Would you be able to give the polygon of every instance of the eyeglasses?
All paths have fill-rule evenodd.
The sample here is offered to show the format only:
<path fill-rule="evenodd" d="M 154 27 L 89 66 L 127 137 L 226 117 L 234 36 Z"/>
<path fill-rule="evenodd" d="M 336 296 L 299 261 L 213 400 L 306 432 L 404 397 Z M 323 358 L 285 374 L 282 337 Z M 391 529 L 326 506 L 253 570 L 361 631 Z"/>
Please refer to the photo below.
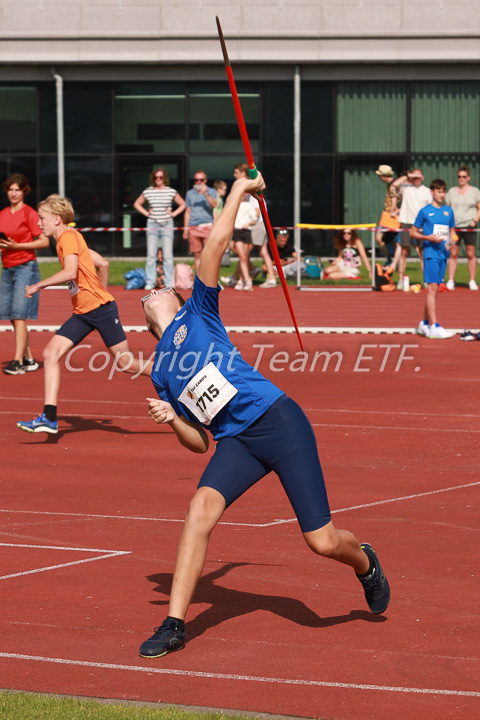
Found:
<path fill-rule="evenodd" d="M 181 295 L 177 292 L 173 286 L 168 286 L 155 291 L 155 295 L 159 295 L 168 292 L 172 292 L 183 304 L 184 300 Z M 152 296 L 152 292 L 141 298 L 142 307 L 144 307 L 144 303 Z"/>
<path fill-rule="evenodd" d="M 207 181 L 207 178 L 205 177 L 203 178 L 195 178 L 194 183 L 203 183 Z"/>

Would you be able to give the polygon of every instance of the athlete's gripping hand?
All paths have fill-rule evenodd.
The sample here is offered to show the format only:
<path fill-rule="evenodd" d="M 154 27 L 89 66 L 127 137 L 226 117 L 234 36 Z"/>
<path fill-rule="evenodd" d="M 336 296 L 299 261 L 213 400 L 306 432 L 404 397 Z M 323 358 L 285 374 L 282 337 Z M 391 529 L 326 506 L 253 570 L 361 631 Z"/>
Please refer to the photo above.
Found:
<path fill-rule="evenodd" d="M 245 183 L 244 187 L 244 191 L 251 194 L 258 199 L 258 194 L 262 194 L 266 187 L 263 177 L 259 171 L 254 179 L 250 178 L 242 179 Z"/>
<path fill-rule="evenodd" d="M 172 407 L 169 403 L 158 398 L 147 398 L 149 405 L 148 413 L 150 416 L 156 423 L 161 424 L 173 422 L 177 416 Z"/>

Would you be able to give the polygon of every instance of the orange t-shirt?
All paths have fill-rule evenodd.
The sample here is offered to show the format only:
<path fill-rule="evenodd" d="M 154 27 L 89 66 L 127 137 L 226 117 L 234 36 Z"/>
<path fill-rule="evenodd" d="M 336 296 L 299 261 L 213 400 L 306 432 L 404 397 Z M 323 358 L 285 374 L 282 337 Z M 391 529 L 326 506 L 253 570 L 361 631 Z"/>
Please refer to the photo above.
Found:
<path fill-rule="evenodd" d="M 78 273 L 76 279 L 68 283 L 74 310 L 74 314 L 85 314 L 109 302 L 114 301 L 113 297 L 102 285 L 97 277 L 93 260 L 83 237 L 79 232 L 72 229 L 65 230 L 57 241 L 56 249 L 62 268 L 64 268 L 64 258 L 68 255 L 77 255 L 79 260 Z"/>

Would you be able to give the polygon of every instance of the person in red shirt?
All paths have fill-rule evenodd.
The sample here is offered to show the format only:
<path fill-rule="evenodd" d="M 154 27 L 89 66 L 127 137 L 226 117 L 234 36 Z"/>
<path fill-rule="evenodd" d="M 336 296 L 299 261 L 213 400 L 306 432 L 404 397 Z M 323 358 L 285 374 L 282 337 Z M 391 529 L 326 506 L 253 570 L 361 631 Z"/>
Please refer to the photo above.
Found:
<path fill-rule="evenodd" d="M 43 351 L 45 378 L 45 402 L 43 412 L 31 421 L 19 421 L 16 426 L 27 432 L 44 432 L 54 434 L 58 433 L 57 416 L 57 404 L 60 382 L 60 361 L 72 348 L 76 346 L 93 330 L 97 330 L 116 363 L 118 370 L 133 374 L 151 375 L 152 362 L 143 363 L 132 356 L 118 313 L 118 309 L 114 298 L 102 284 L 95 270 L 95 263 L 82 235 L 69 226 L 74 219 L 74 210 L 69 200 L 54 193 L 38 205 L 39 224 L 46 236 L 56 240 L 56 249 L 62 270 L 25 288 L 26 297 L 32 297 L 42 288 L 67 282 L 70 293 L 74 313 L 57 331 Z"/>
<path fill-rule="evenodd" d="M 35 253 L 36 249 L 49 246 L 48 238 L 38 228 L 38 214 L 34 209 L 24 203 L 24 198 L 31 192 L 28 179 L 22 174 L 12 174 L 3 184 L 10 205 L 0 212 L 0 243 L 3 268 L 0 289 L 0 320 L 10 320 L 13 326 L 15 337 L 15 358 L 2 370 L 9 375 L 18 375 L 38 369 L 39 365 L 34 359 L 30 347 L 26 320 L 36 320 L 38 316 L 38 296 L 29 298 L 25 297 L 25 288 L 41 279 Z"/>

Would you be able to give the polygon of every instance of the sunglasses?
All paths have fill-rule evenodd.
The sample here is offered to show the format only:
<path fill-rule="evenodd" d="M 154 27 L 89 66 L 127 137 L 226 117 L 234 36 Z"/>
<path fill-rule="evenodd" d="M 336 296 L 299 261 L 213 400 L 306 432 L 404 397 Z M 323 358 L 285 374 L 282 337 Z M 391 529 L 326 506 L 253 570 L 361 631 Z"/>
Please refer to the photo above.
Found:
<path fill-rule="evenodd" d="M 194 181 L 194 183 L 203 183 L 207 181 L 207 180 L 206 176 L 205 178 L 196 178 Z"/>
<path fill-rule="evenodd" d="M 172 292 L 183 304 L 184 300 L 175 289 L 174 287 L 170 286 L 166 287 L 156 290 L 155 293 L 157 295 L 168 292 Z M 141 298 L 142 307 L 144 307 L 144 303 L 152 296 L 152 292 Z"/>
<path fill-rule="evenodd" d="M 155 175 L 155 178 L 158 179 L 163 179 L 164 175 L 163 177 L 163 173 L 162 175 Z"/>
<path fill-rule="evenodd" d="M 466 178 L 469 176 L 467 175 L 457 175 L 458 178 Z"/>

